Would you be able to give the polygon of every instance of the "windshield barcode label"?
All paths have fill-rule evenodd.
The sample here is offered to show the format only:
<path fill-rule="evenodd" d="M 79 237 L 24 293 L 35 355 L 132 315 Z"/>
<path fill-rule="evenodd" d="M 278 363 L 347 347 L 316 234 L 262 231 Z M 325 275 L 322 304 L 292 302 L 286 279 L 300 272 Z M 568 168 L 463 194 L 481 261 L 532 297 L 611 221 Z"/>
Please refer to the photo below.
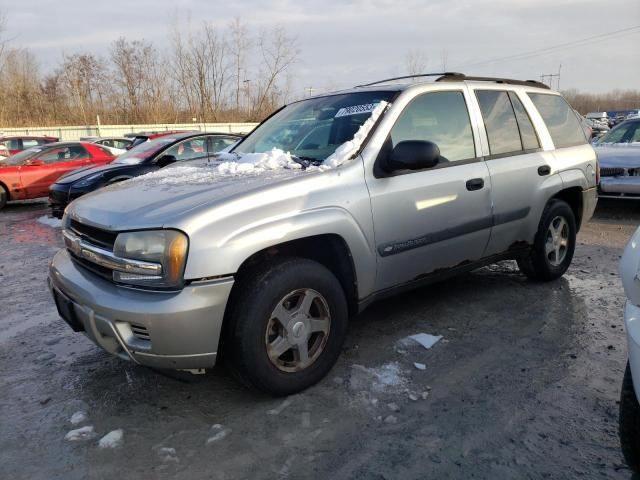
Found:
<path fill-rule="evenodd" d="M 368 104 L 346 107 L 340 108 L 336 114 L 334 118 L 336 118 L 353 115 L 367 113 L 371 113 L 376 107 L 379 103 L 372 103 Z"/>

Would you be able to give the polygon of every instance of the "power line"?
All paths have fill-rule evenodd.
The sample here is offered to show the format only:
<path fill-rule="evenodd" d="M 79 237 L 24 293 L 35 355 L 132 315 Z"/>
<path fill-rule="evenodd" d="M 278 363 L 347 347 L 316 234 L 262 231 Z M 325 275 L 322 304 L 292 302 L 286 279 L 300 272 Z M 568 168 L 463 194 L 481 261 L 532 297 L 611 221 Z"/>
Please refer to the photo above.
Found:
<path fill-rule="evenodd" d="M 454 69 L 463 69 L 488 64 L 511 60 L 518 60 L 546 54 L 557 50 L 579 46 L 588 43 L 606 38 L 631 34 L 640 33 L 640 25 L 638 25 L 611 32 L 604 33 L 581 39 L 563 43 L 517 54 L 514 54 L 502 57 L 498 57 L 484 61 L 476 62 L 457 67 Z"/>

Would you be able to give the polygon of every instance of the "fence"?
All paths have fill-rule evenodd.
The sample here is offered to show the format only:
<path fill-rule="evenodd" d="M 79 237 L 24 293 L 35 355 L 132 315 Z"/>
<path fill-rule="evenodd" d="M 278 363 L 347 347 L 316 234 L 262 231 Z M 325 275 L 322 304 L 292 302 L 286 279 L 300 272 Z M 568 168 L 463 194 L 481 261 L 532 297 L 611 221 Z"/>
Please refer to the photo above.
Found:
<path fill-rule="evenodd" d="M 56 137 L 63 141 L 72 140 L 77 140 L 81 137 L 93 136 L 112 137 L 121 137 L 126 133 L 170 131 L 174 130 L 231 133 L 247 133 L 254 129 L 257 123 L 187 123 L 181 124 L 127 125 L 103 125 L 73 126 L 45 127 L 0 128 L 0 134 L 7 135 L 33 135 L 38 136 L 43 135 Z"/>

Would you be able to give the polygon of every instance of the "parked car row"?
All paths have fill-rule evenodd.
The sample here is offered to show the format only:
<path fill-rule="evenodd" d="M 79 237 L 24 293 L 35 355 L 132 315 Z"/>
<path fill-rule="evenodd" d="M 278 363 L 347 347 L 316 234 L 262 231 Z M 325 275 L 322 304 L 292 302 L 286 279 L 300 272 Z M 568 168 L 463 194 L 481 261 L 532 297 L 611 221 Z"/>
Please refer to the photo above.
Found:
<path fill-rule="evenodd" d="M 199 132 L 181 133 L 164 132 L 153 134 L 137 135 L 134 139 L 110 137 L 86 139 L 90 141 L 42 143 L 0 160 L 0 210 L 8 201 L 32 199 L 49 195 L 53 216 L 61 217 L 65 207 L 73 199 L 108 184 L 128 179 L 168 165 L 174 162 L 202 158 L 217 152 L 238 141 L 242 137 L 231 134 L 203 134 Z M 123 146 L 127 149 L 138 140 L 138 144 L 129 150 L 118 148 Z M 29 144 L 22 138 L 22 146 Z M 117 158 L 118 162 L 107 166 Z"/>

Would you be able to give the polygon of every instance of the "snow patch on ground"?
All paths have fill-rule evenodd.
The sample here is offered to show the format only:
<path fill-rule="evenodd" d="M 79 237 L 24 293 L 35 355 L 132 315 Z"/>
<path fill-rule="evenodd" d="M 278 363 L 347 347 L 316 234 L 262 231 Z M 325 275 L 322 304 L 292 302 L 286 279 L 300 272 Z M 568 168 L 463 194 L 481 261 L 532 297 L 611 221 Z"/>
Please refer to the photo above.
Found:
<path fill-rule="evenodd" d="M 404 371 L 397 362 L 390 362 L 379 367 L 375 367 L 368 368 L 362 365 L 356 364 L 352 365 L 351 376 L 349 382 L 351 390 L 364 390 L 371 389 L 372 391 L 381 393 L 388 391 L 400 390 L 405 386 L 407 382 Z"/>
<path fill-rule="evenodd" d="M 211 445 L 220 441 L 224 439 L 231 431 L 230 429 L 225 429 L 222 425 L 218 424 L 213 424 L 210 430 L 210 437 L 206 440 L 206 445 Z"/>
<path fill-rule="evenodd" d="M 72 441 L 81 441 L 88 440 L 94 438 L 96 434 L 93 426 L 87 426 L 69 431 L 65 436 L 65 440 Z"/>
<path fill-rule="evenodd" d="M 416 343 L 422 346 L 426 349 L 429 349 L 443 338 L 441 335 L 432 335 L 424 333 L 418 333 L 404 338 L 397 343 L 403 346 L 408 346 L 415 345 Z"/>
<path fill-rule="evenodd" d="M 78 425 L 87 421 L 88 419 L 88 415 L 83 411 L 77 411 L 72 415 L 70 419 L 70 423 L 74 425 Z"/>
<path fill-rule="evenodd" d="M 62 223 L 61 219 L 53 218 L 52 218 L 45 215 L 38 218 L 36 222 L 49 226 L 53 228 L 61 228 L 62 224 Z"/>
<path fill-rule="evenodd" d="M 123 441 L 123 435 L 124 433 L 122 429 L 118 429 L 110 432 L 101 438 L 98 444 L 99 448 L 116 448 L 122 445 Z"/>

